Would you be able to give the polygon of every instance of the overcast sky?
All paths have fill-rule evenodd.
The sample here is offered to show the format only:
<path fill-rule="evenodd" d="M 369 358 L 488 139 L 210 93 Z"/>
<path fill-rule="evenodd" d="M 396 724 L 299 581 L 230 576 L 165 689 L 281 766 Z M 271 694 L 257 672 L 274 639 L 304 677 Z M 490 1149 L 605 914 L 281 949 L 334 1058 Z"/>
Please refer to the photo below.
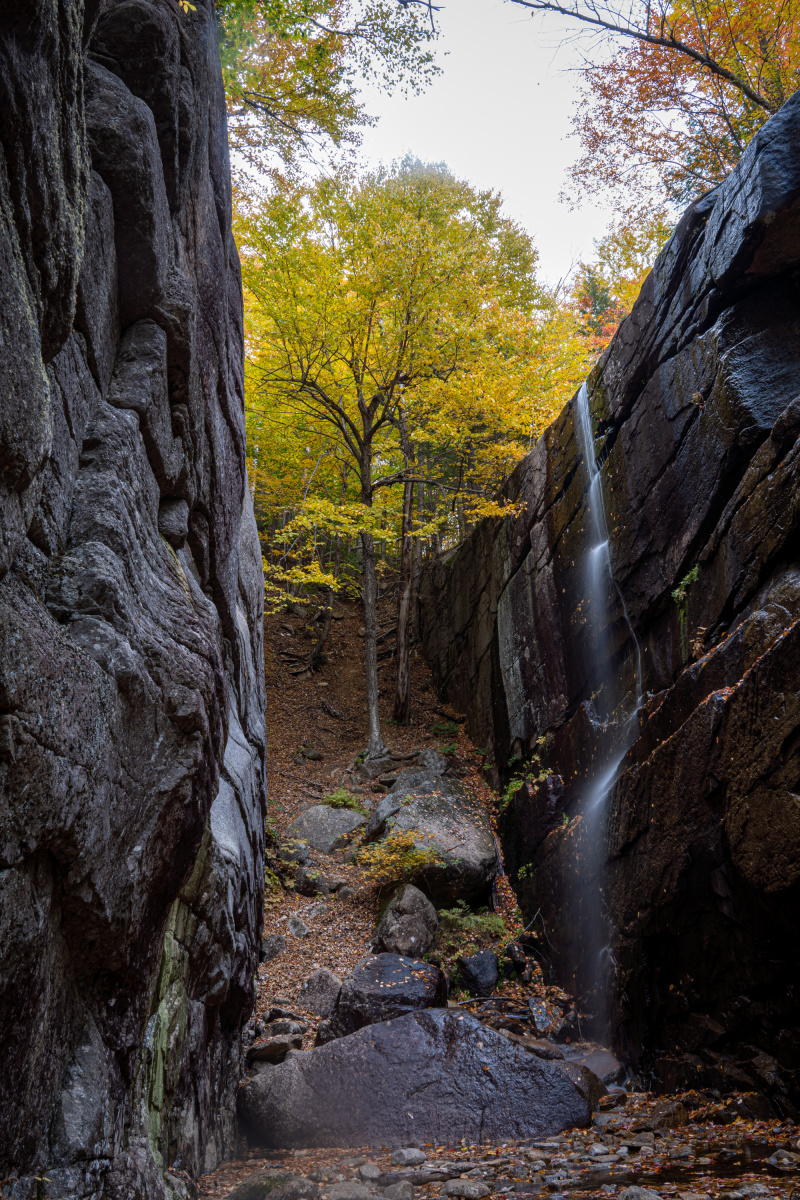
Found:
<path fill-rule="evenodd" d="M 501 190 L 506 200 L 506 210 L 529 230 L 539 250 L 543 276 L 554 284 L 578 259 L 592 257 L 593 240 L 605 233 L 612 213 L 591 204 L 572 210 L 558 199 L 566 184 L 566 168 L 578 157 L 578 143 L 570 134 L 570 121 L 579 80 L 571 69 L 580 61 L 578 46 L 560 44 L 564 30 L 558 23 L 544 23 L 541 17 L 530 18 L 522 8 L 495 0 L 442 0 L 444 8 L 438 15 L 442 31 L 439 60 L 444 72 L 424 95 L 408 99 L 367 91 L 367 110 L 380 117 L 378 125 L 364 133 L 363 154 L 369 163 L 389 162 L 409 152 L 426 161 L 445 161 L 454 172 L 479 186 Z"/>

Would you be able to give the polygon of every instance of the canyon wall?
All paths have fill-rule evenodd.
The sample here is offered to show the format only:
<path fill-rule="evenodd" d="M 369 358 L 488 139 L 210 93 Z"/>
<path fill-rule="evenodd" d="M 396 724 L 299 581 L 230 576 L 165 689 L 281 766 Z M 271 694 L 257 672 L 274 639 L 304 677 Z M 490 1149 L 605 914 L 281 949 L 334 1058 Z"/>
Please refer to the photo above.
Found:
<path fill-rule="evenodd" d="M 800 889 L 800 130 L 799 93 L 758 133 L 730 178 L 687 210 L 642 288 L 638 302 L 587 382 L 597 461 L 601 466 L 616 595 L 607 616 L 605 669 L 596 671 L 589 648 L 585 567 L 591 527 L 586 468 L 574 425 L 576 401 L 568 404 L 506 484 L 515 515 L 481 523 L 466 542 L 427 571 L 420 601 L 422 640 L 442 695 L 468 715 L 469 728 L 502 785 L 516 772 L 526 782 L 507 798 L 500 824 L 507 866 L 528 920 L 536 919 L 542 954 L 564 985 L 577 989 L 591 1009 L 598 912 L 614 973 L 610 1000 L 614 1039 L 656 1087 L 697 1086 L 761 1091 L 779 1112 L 796 1112 L 800 1055 L 800 981 L 795 939 Z M 615 675 L 631 709 L 639 654 L 643 701 L 634 738 L 604 809 L 600 878 L 588 878 L 585 866 L 598 854 L 581 804 L 608 755 L 614 722 L 598 720 L 603 678 Z"/>
<path fill-rule="evenodd" d="M 7 1196 L 150 1198 L 187 1194 L 177 1172 L 210 1170 L 234 1145 L 241 1025 L 252 1003 L 262 898 L 265 764 L 261 556 L 245 477 L 242 308 L 238 258 L 231 232 L 231 199 L 225 111 L 212 0 L 197 0 L 187 13 L 173 0 L 0 0 L 0 679 L 0 1175 Z"/>

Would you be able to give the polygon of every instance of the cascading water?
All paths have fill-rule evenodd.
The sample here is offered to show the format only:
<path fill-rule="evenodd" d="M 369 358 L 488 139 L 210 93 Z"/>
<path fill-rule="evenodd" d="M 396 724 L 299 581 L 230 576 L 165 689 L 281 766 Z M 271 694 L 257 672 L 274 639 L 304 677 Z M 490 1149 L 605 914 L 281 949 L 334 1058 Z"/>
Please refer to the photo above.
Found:
<path fill-rule="evenodd" d="M 608 921 L 603 912 L 603 896 L 607 800 L 621 762 L 636 735 L 641 698 L 641 652 L 622 595 L 613 575 L 601 469 L 597 463 L 587 388 L 584 383 L 576 397 L 574 415 L 575 434 L 587 472 L 587 542 L 583 567 L 582 613 L 584 624 L 587 675 L 591 698 L 585 707 L 595 733 L 595 752 L 580 802 L 581 821 L 577 846 L 580 852 L 579 870 L 576 882 L 580 895 L 572 898 L 582 926 L 578 939 L 586 956 L 581 973 L 584 993 L 591 997 L 597 1035 L 607 1035 L 613 961 L 608 947 Z"/>

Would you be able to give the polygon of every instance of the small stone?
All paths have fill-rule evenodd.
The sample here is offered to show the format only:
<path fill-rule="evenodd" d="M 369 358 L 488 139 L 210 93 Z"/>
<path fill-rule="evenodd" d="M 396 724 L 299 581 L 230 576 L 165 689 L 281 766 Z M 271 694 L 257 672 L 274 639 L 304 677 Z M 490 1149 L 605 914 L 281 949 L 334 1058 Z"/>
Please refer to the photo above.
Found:
<path fill-rule="evenodd" d="M 409 1167 L 418 1166 L 427 1161 L 427 1156 L 424 1152 L 417 1148 L 408 1147 L 399 1149 L 393 1152 L 390 1160 L 392 1165 L 403 1167 Z"/>
<path fill-rule="evenodd" d="M 596 1143 L 589 1148 L 589 1153 L 594 1156 L 603 1155 L 607 1155 L 611 1153 L 608 1147 L 602 1144 Z"/>
<path fill-rule="evenodd" d="M 309 919 L 312 920 L 316 919 L 322 915 L 327 911 L 325 903 L 318 903 L 308 910 L 306 914 Z"/>
<path fill-rule="evenodd" d="M 337 898 L 341 900 L 350 900 L 355 894 L 355 889 L 348 885 L 347 885 L 340 888 L 337 892 Z"/>
<path fill-rule="evenodd" d="M 265 963 L 273 960 L 286 949 L 286 940 L 284 936 L 280 934 L 272 934 L 262 939 L 260 954 L 260 962 Z"/>
<path fill-rule="evenodd" d="M 618 1195 L 617 1200 L 661 1200 L 660 1194 L 652 1190 L 633 1185 L 626 1188 Z"/>
<path fill-rule="evenodd" d="M 287 922 L 287 927 L 290 934 L 297 938 L 303 938 L 309 935 L 310 930 L 303 920 L 295 915 L 292 915 Z"/>
<path fill-rule="evenodd" d="M 348 881 L 346 879 L 339 877 L 334 877 L 325 879 L 328 888 L 331 893 L 336 893 L 348 885 Z"/>
<path fill-rule="evenodd" d="M 414 1188 L 411 1182 L 407 1181 L 401 1181 L 390 1185 L 382 1190 L 382 1194 L 390 1200 L 414 1200 Z"/>
<path fill-rule="evenodd" d="M 378 1180 L 383 1173 L 382 1169 L 373 1162 L 367 1161 L 358 1168 L 358 1174 L 361 1179 L 366 1182 L 374 1182 Z"/>
<path fill-rule="evenodd" d="M 444 1184 L 439 1195 L 460 1198 L 460 1200 L 480 1200 L 490 1194 L 491 1189 L 484 1183 L 478 1180 L 454 1179 Z"/>

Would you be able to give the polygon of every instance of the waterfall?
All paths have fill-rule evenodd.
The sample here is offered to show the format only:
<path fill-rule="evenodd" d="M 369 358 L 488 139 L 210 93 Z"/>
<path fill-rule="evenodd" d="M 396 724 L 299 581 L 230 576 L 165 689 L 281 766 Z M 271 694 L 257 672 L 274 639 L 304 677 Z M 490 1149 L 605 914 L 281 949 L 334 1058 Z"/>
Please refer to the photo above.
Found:
<path fill-rule="evenodd" d="M 597 1033 L 608 1036 L 609 1003 L 613 973 L 608 921 L 602 912 L 605 858 L 607 801 L 622 760 L 636 735 L 641 704 L 641 652 L 622 594 L 613 574 L 601 468 L 597 461 L 586 384 L 577 393 L 574 410 L 574 429 L 587 474 L 587 543 L 584 553 L 581 608 L 584 619 L 587 677 L 591 696 L 585 707 L 597 735 L 598 748 L 580 799 L 581 826 L 577 841 L 580 857 L 576 882 L 581 895 L 571 897 L 580 916 L 579 943 L 587 957 L 582 973 L 595 1010 Z M 620 613 L 626 629 L 621 641 L 629 650 L 620 663 L 614 652 L 612 618 Z"/>

